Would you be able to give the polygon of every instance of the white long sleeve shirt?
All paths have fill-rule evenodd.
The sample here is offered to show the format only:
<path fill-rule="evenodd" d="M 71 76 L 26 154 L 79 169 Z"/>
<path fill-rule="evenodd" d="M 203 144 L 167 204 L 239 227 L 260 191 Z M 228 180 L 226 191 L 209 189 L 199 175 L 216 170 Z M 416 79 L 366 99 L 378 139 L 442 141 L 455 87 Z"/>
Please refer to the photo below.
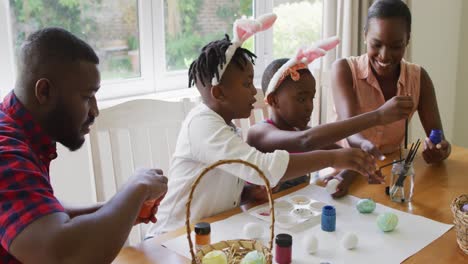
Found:
<path fill-rule="evenodd" d="M 245 143 L 239 135 L 235 127 L 227 125 L 223 118 L 204 104 L 200 104 L 189 113 L 182 125 L 169 172 L 168 192 L 159 207 L 157 215 L 158 222 L 150 227 L 147 235 L 152 235 L 167 232 L 182 227 L 185 221 L 186 215 L 185 205 L 188 199 L 191 185 L 202 170 L 213 163 L 223 159 L 242 159 L 258 166 L 269 180 L 271 185 L 275 186 L 284 175 L 289 161 L 288 151 L 278 150 L 272 153 L 263 153 Z M 191 205 L 191 218 L 192 222 L 208 217 L 239 206 L 241 194 L 245 181 L 257 184 L 264 185 L 263 181 L 258 175 L 256 171 L 242 164 L 230 164 L 219 166 L 206 174 L 197 187 Z"/>

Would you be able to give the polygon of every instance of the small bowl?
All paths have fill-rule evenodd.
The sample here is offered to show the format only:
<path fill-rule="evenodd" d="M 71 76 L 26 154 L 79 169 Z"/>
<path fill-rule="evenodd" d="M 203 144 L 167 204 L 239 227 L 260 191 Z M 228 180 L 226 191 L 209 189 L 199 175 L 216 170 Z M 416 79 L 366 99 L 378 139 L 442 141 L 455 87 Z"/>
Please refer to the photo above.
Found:
<path fill-rule="evenodd" d="M 325 207 L 326 205 L 326 204 L 322 202 L 316 201 L 312 201 L 310 205 L 309 206 L 311 210 L 317 211 L 321 212 L 324 205 Z"/>
<path fill-rule="evenodd" d="M 285 200 L 281 200 L 276 202 L 275 201 L 274 207 L 275 205 L 275 212 L 290 212 L 293 208 L 294 210 L 294 205 L 291 203 Z"/>
<path fill-rule="evenodd" d="M 296 195 L 291 198 L 292 203 L 298 205 L 306 205 L 310 203 L 311 199 L 306 196 L 302 195 Z"/>
<path fill-rule="evenodd" d="M 301 218 L 310 218 L 316 215 L 312 210 L 305 208 L 297 208 L 293 210 L 293 214 Z"/>
<path fill-rule="evenodd" d="M 288 226 L 294 225 L 297 222 L 295 218 L 291 215 L 283 214 L 285 215 L 278 215 L 275 220 L 279 225 Z"/>

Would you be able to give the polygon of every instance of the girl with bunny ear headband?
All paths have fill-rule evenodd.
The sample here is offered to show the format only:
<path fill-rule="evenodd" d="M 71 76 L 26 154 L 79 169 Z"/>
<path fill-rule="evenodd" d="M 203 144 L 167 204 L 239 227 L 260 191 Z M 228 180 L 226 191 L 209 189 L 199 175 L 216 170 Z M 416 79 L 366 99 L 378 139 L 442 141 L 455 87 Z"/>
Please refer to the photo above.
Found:
<path fill-rule="evenodd" d="M 300 79 L 300 74 L 299 76 L 298 70 L 308 69 L 308 65 L 312 63 L 316 59 L 321 57 L 325 55 L 327 51 L 332 49 L 336 47 L 340 42 L 339 38 L 335 36 L 319 42 L 312 47 L 304 47 L 297 50 L 296 56 L 290 59 L 277 70 L 274 74 L 264 92 L 265 94 L 265 98 L 276 89 L 280 86 L 284 79 L 290 76 L 292 80 L 296 81 Z"/>
<path fill-rule="evenodd" d="M 411 102 L 402 102 L 395 99 L 389 101 L 376 110 L 348 119 L 312 127 L 308 127 L 313 109 L 313 101 L 316 92 L 315 85 L 315 80 L 307 66 L 315 60 L 325 55 L 327 51 L 332 49 L 340 42 L 336 36 L 319 42 L 313 46 L 299 49 L 291 59 L 279 59 L 272 62 L 266 69 L 262 78 L 262 88 L 265 94 L 265 99 L 270 108 L 270 118 L 256 124 L 249 129 L 247 139 L 248 144 L 264 152 L 271 152 L 279 149 L 286 150 L 291 153 L 298 153 L 322 149 L 334 149 L 341 147 L 334 143 L 349 136 L 374 126 L 390 123 L 402 118 L 401 113 L 411 108 Z M 338 187 L 339 191 L 332 196 L 339 197 L 345 195 L 354 176 L 348 171 L 344 171 L 336 176 L 341 182 Z M 284 183 L 280 190 L 296 184 L 297 181 Z M 381 183 L 383 179 L 373 175 L 370 181 Z"/>

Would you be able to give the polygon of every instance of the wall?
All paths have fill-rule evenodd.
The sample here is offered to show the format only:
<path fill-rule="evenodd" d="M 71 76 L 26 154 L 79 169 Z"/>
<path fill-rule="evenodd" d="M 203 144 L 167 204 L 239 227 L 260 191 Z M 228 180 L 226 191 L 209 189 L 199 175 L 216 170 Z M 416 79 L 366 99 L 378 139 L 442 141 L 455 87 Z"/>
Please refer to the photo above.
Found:
<path fill-rule="evenodd" d="M 459 34 L 461 38 L 460 41 L 458 57 L 459 57 L 457 80 L 457 84 L 455 108 L 454 140 L 455 144 L 468 148 L 468 119 L 466 115 L 467 110 L 468 90 L 468 16 L 468 2 L 463 0 L 461 12 L 462 14 L 460 32 Z"/>
<path fill-rule="evenodd" d="M 456 112 L 455 105 L 455 99 L 457 95 L 457 77 L 459 64 L 458 57 L 460 42 L 460 25 L 461 14 L 462 0 L 441 1 L 439 0 L 412 0 L 411 5 L 413 18 L 412 37 L 411 43 L 412 61 L 423 66 L 429 74 L 434 84 L 440 112 L 446 137 L 452 142 L 456 144 L 459 142 L 453 142 L 454 137 L 455 119 Z M 418 117 L 415 117 L 411 123 L 411 128 L 410 132 L 413 140 L 417 137 L 424 138 L 424 133 Z"/>

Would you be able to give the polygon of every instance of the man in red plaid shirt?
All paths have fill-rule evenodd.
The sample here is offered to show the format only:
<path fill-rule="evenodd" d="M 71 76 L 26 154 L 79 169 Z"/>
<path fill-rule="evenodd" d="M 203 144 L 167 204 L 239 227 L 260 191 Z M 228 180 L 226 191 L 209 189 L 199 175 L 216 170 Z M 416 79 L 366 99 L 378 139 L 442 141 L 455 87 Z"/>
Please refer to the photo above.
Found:
<path fill-rule="evenodd" d="M 83 208 L 68 208 L 61 204 L 54 195 L 49 178 L 49 166 L 51 161 L 56 158 L 56 141 L 72 150 L 76 150 L 81 147 L 92 123 L 99 113 L 95 97 L 100 85 L 100 75 L 97 67 L 99 60 L 92 48 L 86 43 L 65 30 L 57 28 L 46 28 L 30 35 L 22 46 L 18 62 L 18 76 L 14 90 L 8 94 L 0 104 L 0 263 L 109 263 L 115 258 L 135 223 L 157 221 L 153 214 L 147 219 L 137 218 L 140 209 L 144 201 L 162 197 L 167 189 L 167 179 L 162 175 L 162 171 L 155 169 L 139 170 L 121 191 L 105 204 Z"/>

